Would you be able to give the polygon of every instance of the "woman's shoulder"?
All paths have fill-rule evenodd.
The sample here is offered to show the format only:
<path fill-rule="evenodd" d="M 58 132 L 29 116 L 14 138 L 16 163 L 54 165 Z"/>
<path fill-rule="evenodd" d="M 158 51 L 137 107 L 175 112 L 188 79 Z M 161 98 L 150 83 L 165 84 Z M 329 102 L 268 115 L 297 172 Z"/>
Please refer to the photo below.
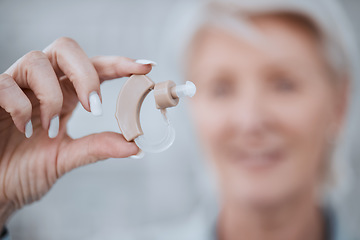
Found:
<path fill-rule="evenodd" d="M 202 206 L 195 209 L 192 213 L 170 221 L 159 222 L 146 227 L 137 234 L 136 240 L 181 240 L 216 240 L 216 231 L 217 207 L 215 206 L 209 209 Z M 325 207 L 323 210 L 325 220 L 326 240 L 357 240 L 341 228 L 336 212 L 332 207 Z"/>

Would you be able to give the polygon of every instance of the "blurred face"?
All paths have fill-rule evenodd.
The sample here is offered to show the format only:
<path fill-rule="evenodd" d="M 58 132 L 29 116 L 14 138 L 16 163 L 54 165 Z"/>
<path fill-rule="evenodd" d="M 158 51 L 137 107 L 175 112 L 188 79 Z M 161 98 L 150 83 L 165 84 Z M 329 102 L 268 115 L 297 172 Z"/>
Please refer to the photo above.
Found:
<path fill-rule="evenodd" d="M 193 115 L 204 151 L 214 165 L 218 175 L 223 199 L 250 204 L 267 204 L 276 203 L 290 197 L 313 190 L 318 183 L 327 160 L 326 155 L 329 149 L 329 142 L 333 141 L 341 124 L 344 110 L 345 98 L 332 78 L 318 47 L 318 43 L 313 32 L 303 24 L 283 17 L 266 16 L 255 18 L 252 23 L 262 38 L 254 43 L 221 29 L 207 28 L 195 39 L 190 59 L 189 78 L 197 84 L 198 91 L 192 102 Z"/>

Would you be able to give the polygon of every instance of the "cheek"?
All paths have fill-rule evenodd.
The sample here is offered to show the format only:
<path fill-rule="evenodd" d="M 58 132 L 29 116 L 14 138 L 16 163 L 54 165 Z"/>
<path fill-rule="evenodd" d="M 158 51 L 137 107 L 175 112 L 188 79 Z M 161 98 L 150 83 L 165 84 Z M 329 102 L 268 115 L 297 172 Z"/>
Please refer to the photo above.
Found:
<path fill-rule="evenodd" d="M 306 178 L 312 181 L 318 177 L 320 168 L 325 160 L 324 155 L 327 150 L 328 144 L 330 140 L 332 126 L 335 121 L 335 117 L 331 108 L 331 100 L 328 96 L 319 94 L 317 97 L 308 97 L 300 101 L 289 102 L 288 104 L 283 104 L 273 108 L 273 116 L 277 116 L 276 120 L 278 123 L 279 131 L 286 139 L 289 156 L 294 160 L 289 162 L 289 168 L 293 168 L 292 172 L 300 178 Z"/>
<path fill-rule="evenodd" d="M 278 116 L 278 121 L 279 126 L 283 128 L 290 136 L 290 140 L 293 139 L 293 141 L 299 141 L 298 144 L 303 145 L 311 145 L 312 142 L 317 142 L 324 139 L 329 133 L 331 126 L 334 121 L 334 117 L 328 103 L 323 103 L 326 101 L 321 101 L 315 98 L 314 101 L 309 100 L 293 104 L 290 106 L 279 106 L 274 112 L 274 116 Z"/>

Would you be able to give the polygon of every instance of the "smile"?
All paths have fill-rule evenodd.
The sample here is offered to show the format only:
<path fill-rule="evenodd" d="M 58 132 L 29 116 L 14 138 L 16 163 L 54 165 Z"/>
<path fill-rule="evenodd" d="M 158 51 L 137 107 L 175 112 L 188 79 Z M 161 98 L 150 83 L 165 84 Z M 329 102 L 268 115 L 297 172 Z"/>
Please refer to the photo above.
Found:
<path fill-rule="evenodd" d="M 283 159 L 284 159 L 283 156 L 282 151 L 278 150 L 253 150 L 255 151 L 249 150 L 245 150 L 247 151 L 235 151 L 235 152 L 231 154 L 231 158 L 238 164 L 242 167 L 249 168 L 255 170 L 266 169 L 274 166 L 278 163 Z"/>

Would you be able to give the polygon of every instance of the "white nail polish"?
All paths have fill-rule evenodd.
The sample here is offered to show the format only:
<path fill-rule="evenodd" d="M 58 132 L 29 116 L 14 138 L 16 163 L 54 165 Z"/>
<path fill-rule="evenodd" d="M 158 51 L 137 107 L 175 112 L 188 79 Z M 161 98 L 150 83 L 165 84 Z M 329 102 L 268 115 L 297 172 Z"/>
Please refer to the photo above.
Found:
<path fill-rule="evenodd" d="M 48 136 L 51 138 L 55 138 L 58 134 L 59 130 L 59 116 L 56 115 L 56 116 L 51 119 L 49 128 L 48 132 Z"/>
<path fill-rule="evenodd" d="M 157 63 L 153 61 L 144 59 L 139 59 L 135 61 L 137 63 L 147 65 L 147 64 L 151 64 L 153 66 L 157 66 Z"/>
<path fill-rule="evenodd" d="M 89 96 L 90 108 L 91 111 L 94 116 L 98 116 L 102 115 L 102 105 L 99 96 L 96 91 L 92 91 Z"/>
<path fill-rule="evenodd" d="M 129 157 L 132 159 L 142 159 L 145 155 L 145 153 L 140 149 L 138 153 L 135 155 Z"/>
<path fill-rule="evenodd" d="M 25 130 L 25 134 L 26 138 L 30 138 L 32 136 L 33 132 L 33 128 L 32 121 L 30 120 L 26 123 Z"/>

